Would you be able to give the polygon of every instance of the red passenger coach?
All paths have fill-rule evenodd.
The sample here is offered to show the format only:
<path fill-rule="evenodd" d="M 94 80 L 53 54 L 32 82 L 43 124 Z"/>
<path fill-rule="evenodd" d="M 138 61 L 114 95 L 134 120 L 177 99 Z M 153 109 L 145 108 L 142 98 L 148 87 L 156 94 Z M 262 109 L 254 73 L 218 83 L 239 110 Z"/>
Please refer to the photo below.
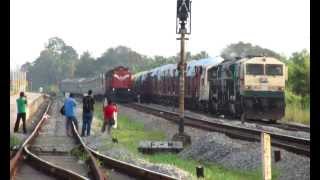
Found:
<path fill-rule="evenodd" d="M 129 70 L 129 69 L 122 66 L 119 66 L 105 73 L 105 88 L 106 92 L 105 93 L 107 97 L 112 99 L 116 101 L 127 102 L 131 101 L 134 96 L 133 97 L 132 88 L 133 83 L 132 80 L 132 74 Z"/>

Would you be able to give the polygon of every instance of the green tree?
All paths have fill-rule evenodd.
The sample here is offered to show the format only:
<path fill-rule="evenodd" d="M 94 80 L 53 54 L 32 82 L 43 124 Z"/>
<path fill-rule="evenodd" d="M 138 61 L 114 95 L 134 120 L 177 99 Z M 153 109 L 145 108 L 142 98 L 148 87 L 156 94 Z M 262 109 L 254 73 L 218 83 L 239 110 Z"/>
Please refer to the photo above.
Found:
<path fill-rule="evenodd" d="M 236 57 L 256 56 L 261 56 L 263 55 L 278 58 L 276 59 L 280 59 L 281 57 L 279 54 L 271 50 L 258 46 L 254 46 L 250 43 L 245 43 L 241 41 L 240 42 L 233 44 L 231 44 L 224 49 L 223 50 L 221 53 L 221 57 L 222 57 L 225 59 L 232 59 Z"/>
<path fill-rule="evenodd" d="M 40 56 L 33 62 L 31 66 L 28 67 L 29 71 L 30 78 L 32 81 L 32 86 L 33 90 L 37 90 L 40 86 L 44 87 L 55 84 L 56 86 L 62 79 L 69 78 L 74 78 L 75 67 L 77 63 L 78 55 L 76 51 L 72 47 L 65 44 L 63 40 L 57 37 L 49 38 L 47 45 L 46 43 L 45 49 L 41 51 Z"/>
<path fill-rule="evenodd" d="M 300 52 L 293 53 L 291 57 L 287 60 L 288 70 L 288 87 L 296 94 L 303 96 L 309 96 L 310 88 L 310 56 L 308 51 L 307 50 L 303 50 Z"/>
<path fill-rule="evenodd" d="M 197 60 L 204 59 L 209 57 L 209 55 L 206 51 L 202 51 L 194 55 L 193 54 L 191 58 L 193 59 L 191 60 Z"/>
<path fill-rule="evenodd" d="M 95 75 L 98 74 L 95 67 L 95 60 L 90 54 L 88 51 L 85 51 L 81 56 L 78 64 L 77 64 L 75 73 L 76 77 L 90 77 Z"/>

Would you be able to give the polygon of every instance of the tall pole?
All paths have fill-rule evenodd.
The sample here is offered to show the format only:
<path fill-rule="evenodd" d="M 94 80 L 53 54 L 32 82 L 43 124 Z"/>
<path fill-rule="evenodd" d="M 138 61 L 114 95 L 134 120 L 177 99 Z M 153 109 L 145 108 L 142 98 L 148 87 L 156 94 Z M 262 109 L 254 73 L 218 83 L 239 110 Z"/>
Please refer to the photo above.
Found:
<path fill-rule="evenodd" d="M 185 34 L 184 30 L 182 30 L 181 37 L 180 42 L 181 40 L 181 47 L 180 58 L 179 71 L 180 69 L 179 78 L 179 119 L 180 117 L 179 126 L 179 133 L 182 134 L 184 133 L 184 101 L 185 83 Z"/>
<path fill-rule="evenodd" d="M 184 131 L 184 107 L 185 79 L 186 61 L 185 44 L 185 40 L 189 40 L 185 37 L 186 34 L 190 34 L 191 30 L 191 0 L 177 0 L 177 8 L 176 29 L 176 33 L 181 35 L 180 38 L 176 38 L 181 41 L 180 42 L 180 62 L 179 62 L 177 67 L 179 72 L 179 129 L 178 133 L 173 136 L 173 141 L 180 141 L 182 142 L 184 146 L 188 144 L 191 144 L 191 137 L 187 134 Z M 187 28 L 188 26 L 189 24 L 189 28 Z"/>

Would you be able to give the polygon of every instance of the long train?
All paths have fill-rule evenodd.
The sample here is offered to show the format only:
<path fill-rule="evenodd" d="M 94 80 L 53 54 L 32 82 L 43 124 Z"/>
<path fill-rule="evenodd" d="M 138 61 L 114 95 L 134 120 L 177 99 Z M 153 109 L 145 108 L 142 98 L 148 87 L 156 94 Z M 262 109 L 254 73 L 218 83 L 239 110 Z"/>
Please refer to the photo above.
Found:
<path fill-rule="evenodd" d="M 267 119 L 273 121 L 281 119 L 285 114 L 285 95 L 284 91 L 287 78 L 287 69 L 284 63 L 272 57 L 248 57 L 240 59 L 226 60 L 219 57 L 189 61 L 186 66 L 185 89 L 185 104 L 186 108 L 203 110 L 215 114 L 226 114 L 243 119 Z M 157 103 L 177 106 L 179 94 L 179 76 L 176 64 L 168 64 L 148 71 L 141 72 L 134 75 L 134 91 L 142 102 L 153 102 Z"/>
<path fill-rule="evenodd" d="M 82 96 L 86 94 L 90 88 L 91 89 L 95 98 L 101 99 L 106 96 L 108 99 L 112 99 L 113 101 L 124 102 L 131 101 L 130 99 L 134 97 L 132 90 L 132 84 L 133 86 L 132 78 L 132 74 L 128 68 L 122 66 L 118 66 L 118 67 L 92 78 L 67 79 L 61 81 L 59 87 L 61 92 L 66 93 L 72 93 L 78 96 Z"/>

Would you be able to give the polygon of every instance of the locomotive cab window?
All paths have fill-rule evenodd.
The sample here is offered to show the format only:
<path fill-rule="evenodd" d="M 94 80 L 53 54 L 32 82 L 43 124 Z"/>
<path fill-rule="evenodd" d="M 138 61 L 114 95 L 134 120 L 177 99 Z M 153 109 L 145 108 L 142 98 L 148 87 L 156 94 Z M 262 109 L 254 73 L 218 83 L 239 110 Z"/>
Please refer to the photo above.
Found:
<path fill-rule="evenodd" d="M 263 64 L 247 64 L 246 67 L 246 74 L 251 75 L 264 75 L 264 69 Z"/>
<path fill-rule="evenodd" d="M 274 64 L 267 64 L 266 67 L 266 74 L 269 75 L 283 75 L 283 67 L 282 65 Z"/>

